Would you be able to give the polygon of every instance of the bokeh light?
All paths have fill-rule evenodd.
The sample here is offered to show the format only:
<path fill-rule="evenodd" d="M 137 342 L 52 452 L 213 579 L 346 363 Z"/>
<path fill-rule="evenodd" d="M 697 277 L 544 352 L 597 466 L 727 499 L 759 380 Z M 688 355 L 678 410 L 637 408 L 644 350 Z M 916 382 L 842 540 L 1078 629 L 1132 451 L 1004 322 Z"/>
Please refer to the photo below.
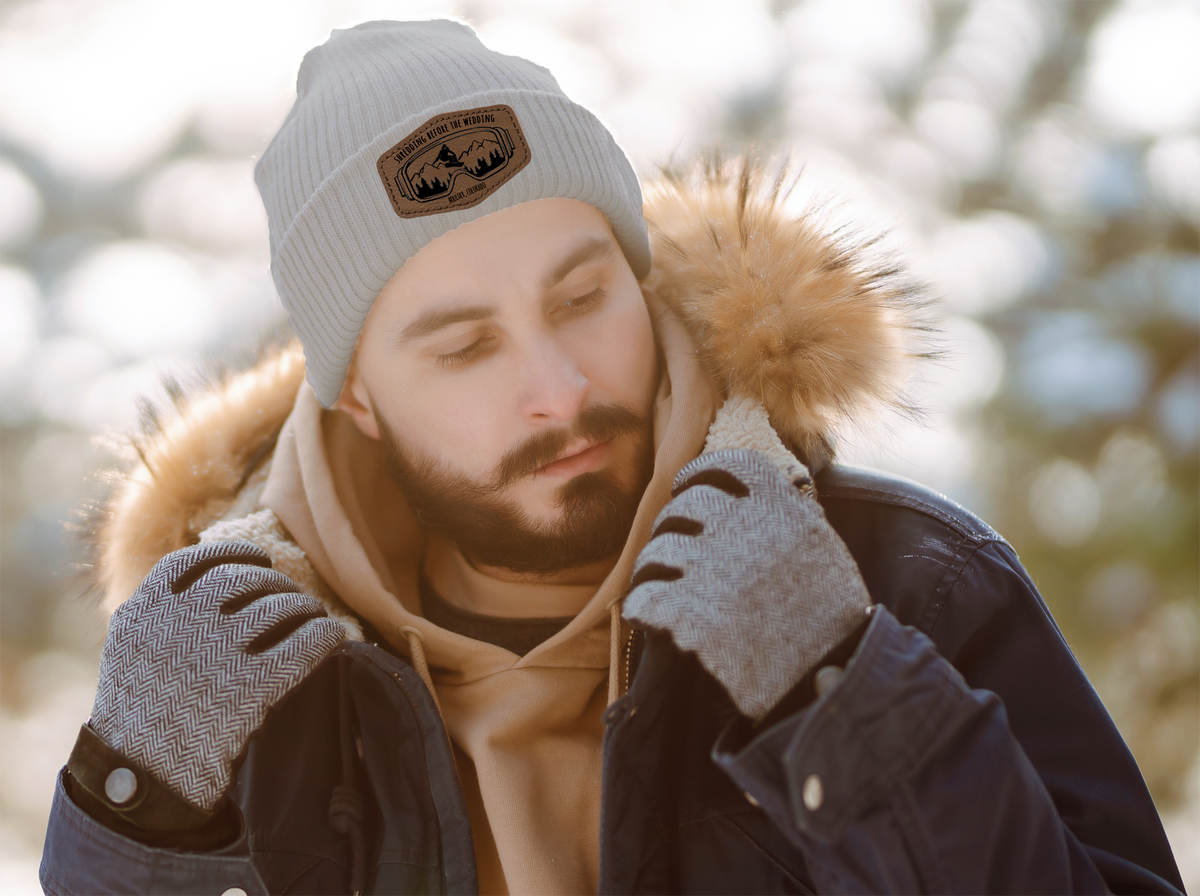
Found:
<path fill-rule="evenodd" d="M 1195 127 L 1200 116 L 1200 8 L 1195 3 L 1164 3 L 1143 2 L 1126 4 L 1099 26 L 1093 37 L 1085 91 L 1085 102 L 1105 122 L 1113 127 L 1137 133 L 1154 134 Z"/>

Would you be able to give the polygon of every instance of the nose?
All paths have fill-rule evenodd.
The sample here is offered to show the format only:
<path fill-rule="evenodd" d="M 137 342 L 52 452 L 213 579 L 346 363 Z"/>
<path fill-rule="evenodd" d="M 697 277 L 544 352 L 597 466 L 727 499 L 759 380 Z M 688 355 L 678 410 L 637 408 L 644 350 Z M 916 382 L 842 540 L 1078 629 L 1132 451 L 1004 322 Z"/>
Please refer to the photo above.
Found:
<path fill-rule="evenodd" d="M 551 336 L 538 341 L 525 360 L 519 399 L 519 408 L 523 419 L 533 423 L 550 423 L 563 424 L 571 422 L 583 407 L 591 386 L 590 382 L 580 370 L 574 358 Z"/>

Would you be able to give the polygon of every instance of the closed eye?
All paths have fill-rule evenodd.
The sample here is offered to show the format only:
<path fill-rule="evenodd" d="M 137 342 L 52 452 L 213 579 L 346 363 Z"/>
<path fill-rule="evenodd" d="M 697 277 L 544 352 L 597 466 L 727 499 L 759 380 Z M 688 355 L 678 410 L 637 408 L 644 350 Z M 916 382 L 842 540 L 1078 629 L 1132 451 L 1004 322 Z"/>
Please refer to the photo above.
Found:
<path fill-rule="evenodd" d="M 577 298 L 561 303 L 556 310 L 563 311 L 570 315 L 581 314 L 601 303 L 606 295 L 602 287 L 598 287 L 591 292 Z"/>
<path fill-rule="evenodd" d="M 486 350 L 489 341 L 493 338 L 489 335 L 485 334 L 461 350 L 450 353 L 437 355 L 436 362 L 440 367 L 454 367 L 465 363 L 473 359 Z"/>

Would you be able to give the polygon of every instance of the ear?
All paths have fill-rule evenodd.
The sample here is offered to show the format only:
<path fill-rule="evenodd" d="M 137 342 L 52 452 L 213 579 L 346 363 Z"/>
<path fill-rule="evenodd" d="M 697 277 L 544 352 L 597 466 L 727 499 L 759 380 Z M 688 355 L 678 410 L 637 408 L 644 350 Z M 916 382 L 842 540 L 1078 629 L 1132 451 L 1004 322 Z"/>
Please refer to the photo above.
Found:
<path fill-rule="evenodd" d="M 370 396 L 365 383 L 353 359 L 347 371 L 340 395 L 334 404 L 335 408 L 347 414 L 361 431 L 370 438 L 379 440 L 381 436 Z"/>

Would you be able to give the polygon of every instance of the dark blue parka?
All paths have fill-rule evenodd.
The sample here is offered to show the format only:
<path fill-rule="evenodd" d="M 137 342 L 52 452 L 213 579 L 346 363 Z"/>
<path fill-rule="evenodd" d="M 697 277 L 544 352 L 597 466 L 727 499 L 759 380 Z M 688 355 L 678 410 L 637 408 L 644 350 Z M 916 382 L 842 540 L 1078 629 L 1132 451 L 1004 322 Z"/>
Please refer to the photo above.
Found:
<path fill-rule="evenodd" d="M 1139 769 L 1010 545 L 959 506 L 910 482 L 834 465 L 816 478 L 827 517 L 857 560 L 877 609 L 845 650 L 846 675 L 818 699 L 806 680 L 757 728 L 739 715 L 719 685 L 663 634 L 641 634 L 630 689 L 606 714 L 599 889 L 614 893 L 1027 893 L 1179 893 L 1182 881 Z M 106 828 L 73 803 L 59 781 L 41 871 L 46 892 L 63 893 L 348 893 L 353 878 L 369 893 L 464 893 L 477 891 L 470 826 L 446 733 L 428 691 L 406 660 L 373 643 L 347 643 L 270 715 L 248 750 L 233 794 L 245 823 L 241 839 L 223 850 L 201 853 L 151 848 Z M 363 798 L 358 812 L 345 809 L 347 788 Z"/>

